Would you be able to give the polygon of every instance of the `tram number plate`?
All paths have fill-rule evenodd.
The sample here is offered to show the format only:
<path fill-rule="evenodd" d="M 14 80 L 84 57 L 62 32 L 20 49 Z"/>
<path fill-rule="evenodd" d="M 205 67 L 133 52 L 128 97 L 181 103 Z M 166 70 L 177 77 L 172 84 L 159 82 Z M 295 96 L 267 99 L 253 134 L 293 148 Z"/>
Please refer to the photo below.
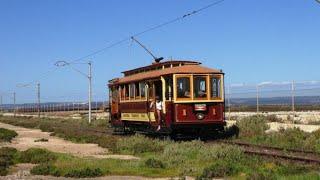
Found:
<path fill-rule="evenodd" d="M 194 108 L 196 112 L 197 111 L 206 111 L 207 109 L 206 104 L 195 104 Z"/>

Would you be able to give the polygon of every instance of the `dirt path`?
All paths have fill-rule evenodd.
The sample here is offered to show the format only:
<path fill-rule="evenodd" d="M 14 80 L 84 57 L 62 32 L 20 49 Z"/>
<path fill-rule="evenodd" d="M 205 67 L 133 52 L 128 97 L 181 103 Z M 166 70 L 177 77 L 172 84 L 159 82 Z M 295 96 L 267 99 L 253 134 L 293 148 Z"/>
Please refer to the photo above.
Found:
<path fill-rule="evenodd" d="M 54 152 L 65 153 L 71 154 L 80 157 L 86 157 L 105 158 L 124 159 L 128 160 L 137 159 L 139 158 L 133 156 L 127 155 L 116 155 L 108 154 L 108 149 L 103 148 L 95 144 L 80 144 L 71 142 L 54 136 L 50 136 L 50 133 L 46 132 L 42 132 L 41 130 L 37 129 L 32 129 L 20 127 L 2 123 L 0 123 L 0 128 L 10 129 L 16 131 L 18 134 L 18 136 L 12 140 L 12 143 L 6 143 L 0 144 L 0 147 L 6 146 L 13 147 L 19 150 L 26 150 L 30 148 L 44 148 Z M 47 139 L 47 142 L 36 142 L 34 141 L 42 138 Z"/>

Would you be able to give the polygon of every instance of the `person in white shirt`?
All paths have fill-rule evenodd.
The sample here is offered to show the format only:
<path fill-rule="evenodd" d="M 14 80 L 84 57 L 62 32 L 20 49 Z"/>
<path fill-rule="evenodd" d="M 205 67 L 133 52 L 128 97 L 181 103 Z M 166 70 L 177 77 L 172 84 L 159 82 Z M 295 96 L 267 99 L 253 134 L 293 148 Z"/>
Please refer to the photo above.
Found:
<path fill-rule="evenodd" d="M 151 103 L 150 108 L 154 108 L 153 107 L 155 103 L 155 110 L 157 115 L 157 117 L 159 124 L 157 130 L 158 132 L 161 128 L 162 118 L 163 107 L 163 103 L 160 99 L 159 96 L 156 96 L 155 100 L 156 100 L 154 104 L 154 102 Z"/>

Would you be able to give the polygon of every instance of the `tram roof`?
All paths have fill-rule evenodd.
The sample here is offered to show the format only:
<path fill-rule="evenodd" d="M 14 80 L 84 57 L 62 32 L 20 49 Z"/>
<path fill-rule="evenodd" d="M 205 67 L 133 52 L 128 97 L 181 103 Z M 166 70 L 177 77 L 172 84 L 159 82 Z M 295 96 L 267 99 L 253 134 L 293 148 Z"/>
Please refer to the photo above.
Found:
<path fill-rule="evenodd" d="M 218 73 L 222 73 L 222 71 L 218 69 L 215 69 L 206 67 L 199 65 L 201 64 L 200 62 L 192 61 L 164 61 L 166 62 L 154 63 L 151 65 L 122 72 L 126 75 L 124 77 L 115 79 L 110 81 L 110 83 L 120 84 L 144 80 L 151 79 L 166 75 L 173 74 L 189 74 L 187 73 L 201 74 Z M 170 67 L 165 67 L 168 66 Z"/>

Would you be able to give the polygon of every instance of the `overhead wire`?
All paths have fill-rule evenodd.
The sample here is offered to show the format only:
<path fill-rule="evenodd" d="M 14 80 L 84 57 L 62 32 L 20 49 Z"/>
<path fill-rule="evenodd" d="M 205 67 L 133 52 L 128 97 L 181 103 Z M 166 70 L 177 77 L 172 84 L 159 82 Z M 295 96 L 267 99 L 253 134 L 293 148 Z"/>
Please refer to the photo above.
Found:
<path fill-rule="evenodd" d="M 136 37 L 154 30 L 165 26 L 176 22 L 184 19 L 195 14 L 205 10 L 211 7 L 219 4 L 225 1 L 226 0 L 218 0 L 220 1 L 216 1 L 209 4 L 196 10 L 191 11 L 183 15 L 170 20 L 160 24 L 153 26 L 142 31 L 126 37 L 107 46 L 103 48 L 97 50 L 91 53 L 84 56 L 71 61 L 71 63 L 83 60 L 84 59 L 93 56 L 109 49 L 116 46 L 121 44 L 129 40 L 131 40 L 131 37 Z"/>
<path fill-rule="evenodd" d="M 84 60 L 85 59 L 93 56 L 103 52 L 107 50 L 123 43 L 129 40 L 131 40 L 131 37 L 135 37 L 140 36 L 151 31 L 155 30 L 174 23 L 182 20 L 186 18 L 194 15 L 212 7 L 221 3 L 225 1 L 226 0 L 219 0 L 211 3 L 198 9 L 194 10 L 175 18 L 160 24 L 153 26 L 142 31 L 126 37 L 118 41 L 112 43 L 100 49 L 94 51 L 86 55 L 71 61 L 68 63 L 73 63 Z M 52 73 L 58 70 L 58 67 L 54 67 L 53 69 L 48 71 L 40 76 L 37 80 L 31 81 L 25 84 L 28 86 L 37 83 L 42 79 L 46 78 L 47 77 Z"/>

